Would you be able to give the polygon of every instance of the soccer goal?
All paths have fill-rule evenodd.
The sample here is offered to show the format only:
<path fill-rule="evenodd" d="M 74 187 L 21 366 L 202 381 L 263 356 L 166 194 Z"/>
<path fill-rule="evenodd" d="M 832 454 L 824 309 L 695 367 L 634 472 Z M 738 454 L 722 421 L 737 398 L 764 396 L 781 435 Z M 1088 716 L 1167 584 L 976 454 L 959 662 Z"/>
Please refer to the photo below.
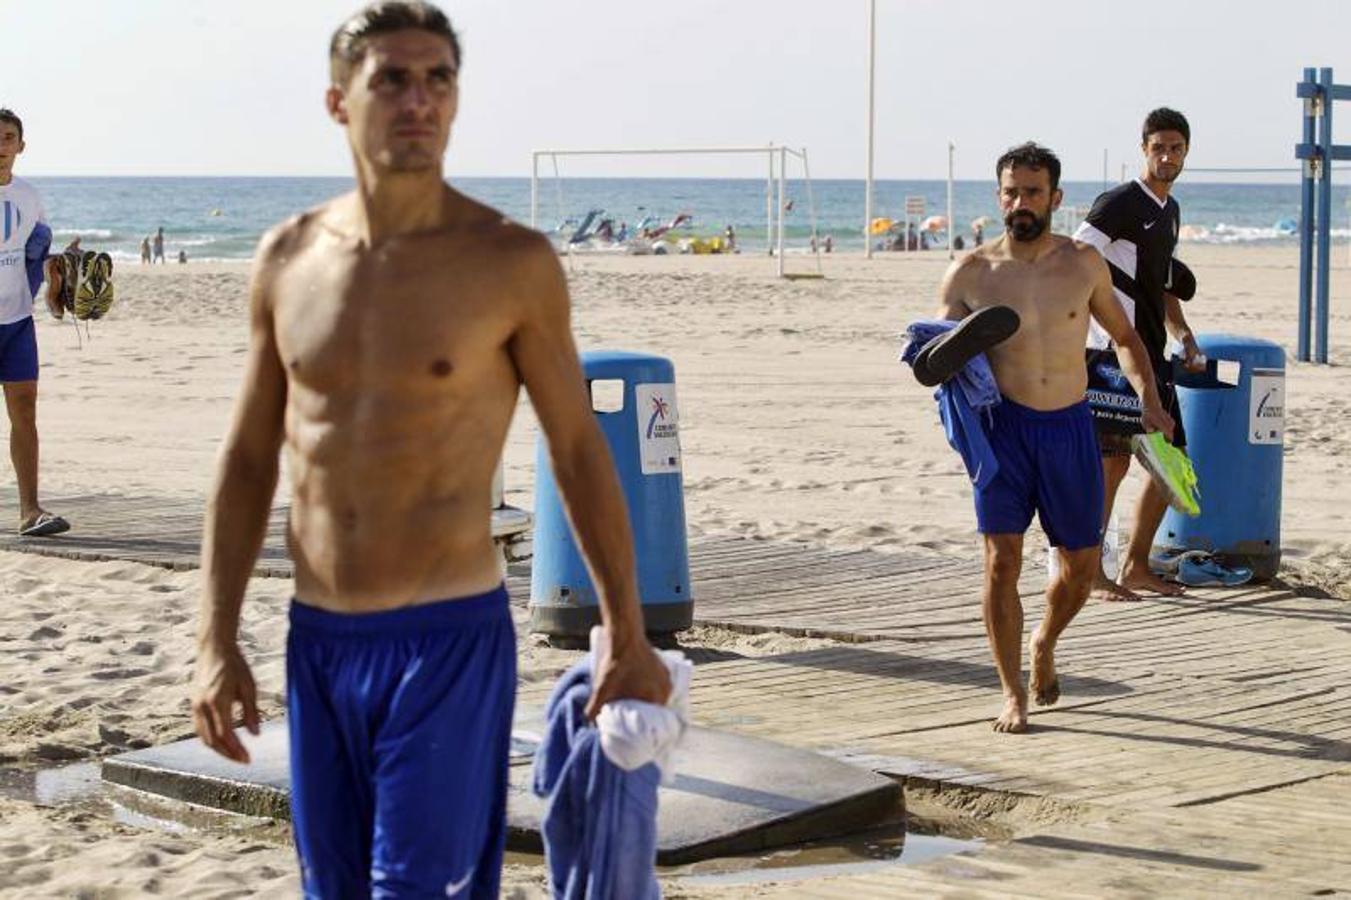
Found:
<path fill-rule="evenodd" d="M 542 149 L 532 151 L 530 208 L 532 228 L 539 229 L 541 172 L 541 162 L 547 160 L 551 165 L 559 217 L 563 218 L 567 212 L 563 197 L 559 160 L 567 157 L 674 156 L 763 156 L 766 165 L 765 200 L 765 242 L 768 254 L 773 258 L 777 275 L 781 277 L 796 277 L 785 271 L 785 214 L 793 208 L 787 196 L 787 172 L 790 160 L 800 163 L 807 196 L 810 225 L 810 251 L 815 257 L 817 274 L 821 272 L 820 247 L 817 230 L 816 208 L 806 149 L 771 144 L 758 147 L 634 148 L 622 149 L 584 148 L 566 149 Z M 569 239 L 566 248 L 570 256 L 575 242 Z M 587 222 L 583 222 L 581 231 L 585 231 Z"/>

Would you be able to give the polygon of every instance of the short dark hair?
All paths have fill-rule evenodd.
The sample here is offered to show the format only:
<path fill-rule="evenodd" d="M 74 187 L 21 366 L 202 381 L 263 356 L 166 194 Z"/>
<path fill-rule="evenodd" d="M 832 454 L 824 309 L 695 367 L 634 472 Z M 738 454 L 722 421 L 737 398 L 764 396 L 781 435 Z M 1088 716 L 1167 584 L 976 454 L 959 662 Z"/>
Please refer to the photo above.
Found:
<path fill-rule="evenodd" d="M 1022 167 L 1036 170 L 1045 169 L 1049 174 L 1051 191 L 1057 190 L 1061 172 L 1061 162 L 1052 150 L 1030 141 L 1010 148 L 996 162 L 996 179 L 1000 179 L 1004 170 L 1016 167 Z"/>
<path fill-rule="evenodd" d="M 352 72 L 364 59 L 368 41 L 372 36 L 408 29 L 422 30 L 445 38 L 450 43 L 456 69 L 460 67 L 462 59 L 458 37 L 445 13 L 434 5 L 423 0 L 376 0 L 354 14 L 335 30 L 330 42 L 330 75 L 333 83 L 345 85 Z"/>
<path fill-rule="evenodd" d="M 1176 131 L 1181 133 L 1188 146 L 1190 145 L 1190 129 L 1188 121 L 1182 113 L 1167 107 L 1161 107 L 1151 111 L 1145 118 L 1142 128 L 1142 143 L 1147 142 L 1150 135 L 1163 131 Z"/>
<path fill-rule="evenodd" d="M 23 140 L 23 125 L 19 116 L 11 110 L 7 108 L 0 108 L 0 123 L 6 123 L 11 124 L 16 127 L 20 140 Z"/>

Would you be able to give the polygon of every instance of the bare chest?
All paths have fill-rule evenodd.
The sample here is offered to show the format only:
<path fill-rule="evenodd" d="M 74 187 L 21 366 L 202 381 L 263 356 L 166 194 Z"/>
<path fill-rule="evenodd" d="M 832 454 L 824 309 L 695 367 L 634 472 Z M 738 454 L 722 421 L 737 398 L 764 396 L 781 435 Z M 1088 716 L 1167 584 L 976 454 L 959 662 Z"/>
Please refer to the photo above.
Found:
<path fill-rule="evenodd" d="M 1026 337 L 1034 333 L 1086 330 L 1089 304 L 1093 286 L 1082 267 L 1071 264 L 1032 264 L 1010 262 L 994 264 L 977 279 L 968 296 L 968 303 L 973 309 L 995 305 L 1009 306 L 1018 312 L 1022 322 L 1019 333 Z"/>
<path fill-rule="evenodd" d="M 278 354 L 291 382 L 325 393 L 356 387 L 434 388 L 456 384 L 487 366 L 501 366 L 510 329 L 509 302 L 490 278 L 429 261 L 387 259 L 345 260 L 332 257 L 301 261 L 280 278 L 275 293 L 274 316 Z"/>

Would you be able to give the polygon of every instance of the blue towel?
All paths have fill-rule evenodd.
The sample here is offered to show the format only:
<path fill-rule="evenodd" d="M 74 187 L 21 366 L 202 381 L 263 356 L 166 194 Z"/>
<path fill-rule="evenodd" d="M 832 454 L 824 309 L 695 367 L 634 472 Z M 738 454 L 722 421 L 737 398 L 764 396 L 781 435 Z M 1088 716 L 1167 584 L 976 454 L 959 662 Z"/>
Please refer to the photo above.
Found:
<path fill-rule="evenodd" d="M 954 378 L 940 385 L 934 395 L 949 444 L 962 458 L 971 479 L 977 487 L 984 488 L 996 476 L 999 466 L 990 444 L 980 410 L 988 410 L 1002 401 L 999 389 L 986 356 L 982 353 L 969 360 Z M 959 322 L 951 320 L 923 319 L 912 322 L 906 329 L 907 344 L 901 355 L 901 361 L 912 365 L 919 352 L 930 340 L 954 328 Z"/>
<path fill-rule="evenodd" d="M 655 875 L 657 795 L 661 772 L 654 762 L 627 773 L 609 761 L 602 751 L 597 728 L 586 719 L 584 709 L 591 695 L 591 655 L 564 673 L 548 701 L 546 730 L 534 760 L 533 789 L 537 796 L 549 798 L 541 826 L 553 895 L 564 900 L 659 900 L 661 894 Z"/>
<path fill-rule="evenodd" d="M 25 250 L 25 258 L 26 270 L 31 296 L 35 298 L 39 289 L 45 278 L 44 264 L 52 242 L 52 231 L 46 223 L 38 222 L 34 227 L 26 243 Z"/>

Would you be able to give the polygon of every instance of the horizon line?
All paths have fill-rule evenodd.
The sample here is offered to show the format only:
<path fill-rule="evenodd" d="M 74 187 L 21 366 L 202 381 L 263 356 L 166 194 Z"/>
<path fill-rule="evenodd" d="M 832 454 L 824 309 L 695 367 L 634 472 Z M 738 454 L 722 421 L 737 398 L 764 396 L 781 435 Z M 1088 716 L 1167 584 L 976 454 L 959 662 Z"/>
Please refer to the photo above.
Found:
<path fill-rule="evenodd" d="M 158 180 L 191 179 L 247 179 L 270 180 L 298 179 L 309 180 L 354 180 L 353 174 L 259 174 L 255 173 L 159 174 L 15 173 L 15 177 L 41 179 L 73 178 L 84 179 L 135 179 Z M 764 182 L 765 178 L 754 176 L 697 175 L 567 175 L 558 180 L 585 181 L 598 180 L 657 181 L 697 181 Z M 1179 182 L 1180 188 L 1190 184 L 1218 185 L 1223 184 L 1269 186 L 1298 186 L 1298 179 L 1280 180 L 1279 172 L 1266 172 L 1267 179 L 1222 181 L 1189 179 Z M 448 181 L 483 179 L 530 181 L 530 174 L 495 175 L 475 174 L 447 174 L 442 177 Z M 874 176 L 874 184 L 881 182 L 930 182 L 946 184 L 946 177 L 916 177 Z M 1061 178 L 1061 184 L 1120 184 L 1120 181 L 1104 182 L 1099 178 Z M 812 182 L 865 182 L 865 177 L 813 177 Z M 988 183 L 994 186 L 994 180 L 987 177 L 975 178 L 953 178 L 953 183 Z M 540 182 L 554 180 L 553 176 L 540 176 Z M 1198 172 L 1197 175 L 1222 175 L 1218 172 Z M 785 179 L 789 182 L 803 181 L 801 176 Z M 1289 175 L 1297 175 L 1299 168 L 1289 169 Z"/>

